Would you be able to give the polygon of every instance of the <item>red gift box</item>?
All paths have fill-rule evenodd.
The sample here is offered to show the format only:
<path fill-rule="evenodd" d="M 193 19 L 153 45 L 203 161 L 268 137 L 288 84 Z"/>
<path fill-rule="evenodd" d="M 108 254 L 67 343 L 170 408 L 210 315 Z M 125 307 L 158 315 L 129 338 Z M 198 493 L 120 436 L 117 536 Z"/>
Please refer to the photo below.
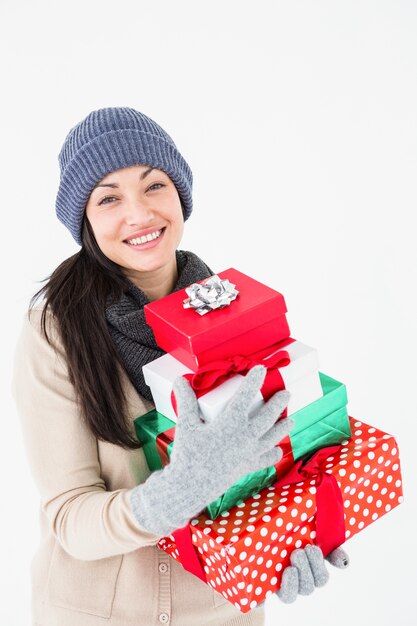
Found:
<path fill-rule="evenodd" d="M 289 565 L 292 550 L 314 542 L 321 547 L 324 554 L 362 530 L 402 502 L 402 485 L 398 446 L 393 436 L 350 417 L 353 437 L 339 446 L 327 448 L 333 452 L 328 456 L 321 450 L 298 471 L 309 476 L 291 484 L 288 478 L 294 472 L 294 468 L 274 485 L 266 489 L 213 520 L 202 514 L 186 527 L 159 541 L 158 546 L 192 571 L 244 613 L 249 611 L 279 589 L 283 570 Z M 326 492 L 330 489 L 333 493 L 326 503 Z M 337 532 L 332 536 L 333 527 Z"/>
<path fill-rule="evenodd" d="M 235 284 L 239 294 L 228 306 L 214 310 L 202 316 L 191 308 L 184 310 L 183 301 L 188 297 L 185 289 L 173 293 L 145 305 L 144 310 L 146 321 L 152 328 L 158 345 L 191 369 L 195 370 L 211 361 L 241 354 L 246 355 L 281 341 L 289 337 L 290 332 L 285 313 L 287 309 L 283 295 L 271 288 L 233 268 L 219 272 L 218 276 Z"/>

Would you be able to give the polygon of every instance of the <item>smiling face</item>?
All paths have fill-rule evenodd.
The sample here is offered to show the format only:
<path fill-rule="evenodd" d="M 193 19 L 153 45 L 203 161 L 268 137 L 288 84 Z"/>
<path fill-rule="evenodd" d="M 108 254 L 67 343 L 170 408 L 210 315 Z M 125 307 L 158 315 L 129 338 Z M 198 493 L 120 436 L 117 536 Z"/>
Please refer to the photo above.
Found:
<path fill-rule="evenodd" d="M 139 165 L 116 170 L 105 176 L 92 191 L 86 206 L 86 215 L 91 225 L 98 245 L 104 255 L 125 269 L 126 275 L 139 286 L 156 284 L 156 281 L 175 282 L 176 274 L 176 265 L 175 252 L 182 238 L 184 223 L 182 208 L 178 191 L 169 176 L 161 170 L 145 165 Z"/>

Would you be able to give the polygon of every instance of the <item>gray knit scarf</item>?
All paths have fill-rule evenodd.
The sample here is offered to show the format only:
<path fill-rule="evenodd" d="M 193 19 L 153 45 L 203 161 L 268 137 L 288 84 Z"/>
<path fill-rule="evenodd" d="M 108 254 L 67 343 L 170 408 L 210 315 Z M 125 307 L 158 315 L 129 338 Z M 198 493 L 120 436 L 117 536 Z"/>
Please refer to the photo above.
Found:
<path fill-rule="evenodd" d="M 139 394 L 152 402 L 152 397 L 150 389 L 145 382 L 142 371 L 143 366 L 166 353 L 156 343 L 152 328 L 146 323 L 143 308 L 149 301 L 145 294 L 132 282 L 128 279 L 128 286 L 126 291 L 117 303 L 108 304 L 105 312 L 108 327 L 116 349 L 120 356 L 129 377 Z M 183 289 L 191 284 L 212 276 L 214 272 L 195 254 L 189 251 L 176 250 L 176 255 L 178 274 L 178 280 L 172 292 Z"/>

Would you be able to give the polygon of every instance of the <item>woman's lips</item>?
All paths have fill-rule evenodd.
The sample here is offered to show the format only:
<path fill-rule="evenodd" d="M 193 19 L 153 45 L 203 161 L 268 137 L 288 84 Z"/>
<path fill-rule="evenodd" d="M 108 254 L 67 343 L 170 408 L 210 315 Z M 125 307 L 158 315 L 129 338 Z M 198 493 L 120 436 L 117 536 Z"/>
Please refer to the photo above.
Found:
<path fill-rule="evenodd" d="M 161 232 L 160 236 L 155 239 L 139 244 L 130 244 L 126 242 L 122 242 L 129 247 L 129 248 L 139 250 L 145 250 L 151 248 L 156 247 L 163 238 L 165 233 L 166 227 L 164 227 Z"/>

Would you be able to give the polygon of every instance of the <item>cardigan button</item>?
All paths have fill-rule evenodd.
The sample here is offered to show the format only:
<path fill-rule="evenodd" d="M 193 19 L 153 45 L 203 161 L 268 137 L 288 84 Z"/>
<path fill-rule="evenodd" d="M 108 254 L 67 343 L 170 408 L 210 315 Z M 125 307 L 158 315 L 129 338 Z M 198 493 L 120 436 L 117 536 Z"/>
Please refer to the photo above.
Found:
<path fill-rule="evenodd" d="M 169 620 L 169 616 L 168 614 L 163 612 L 159 616 L 159 621 L 164 624 L 167 624 Z"/>
<path fill-rule="evenodd" d="M 168 570 L 168 565 L 165 563 L 160 563 L 159 566 L 159 571 L 162 573 L 166 573 Z"/>

